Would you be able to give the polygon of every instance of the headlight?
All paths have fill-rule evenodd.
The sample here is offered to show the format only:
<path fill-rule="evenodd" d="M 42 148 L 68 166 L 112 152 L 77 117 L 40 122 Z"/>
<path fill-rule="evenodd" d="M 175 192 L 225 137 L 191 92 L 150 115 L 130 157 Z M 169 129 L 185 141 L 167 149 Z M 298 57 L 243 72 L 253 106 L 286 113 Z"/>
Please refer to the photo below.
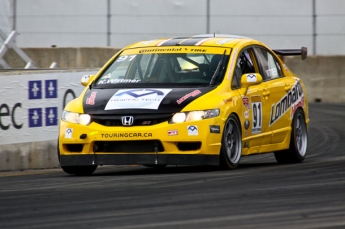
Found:
<path fill-rule="evenodd" d="M 87 114 L 81 114 L 67 111 L 63 111 L 62 114 L 62 120 L 68 122 L 84 125 L 89 125 L 91 120 L 91 116 Z"/>
<path fill-rule="evenodd" d="M 180 123 L 190 121 L 194 121 L 211 118 L 216 117 L 218 116 L 220 112 L 219 109 L 210 109 L 212 110 L 195 111 L 185 112 L 175 113 L 169 122 L 171 124 L 176 123 Z"/>

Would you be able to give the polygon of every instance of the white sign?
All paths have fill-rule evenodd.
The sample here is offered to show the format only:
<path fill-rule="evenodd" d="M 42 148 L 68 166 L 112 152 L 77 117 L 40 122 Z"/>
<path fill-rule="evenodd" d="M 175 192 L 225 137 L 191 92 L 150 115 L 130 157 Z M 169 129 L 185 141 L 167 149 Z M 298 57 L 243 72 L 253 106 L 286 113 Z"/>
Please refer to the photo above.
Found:
<path fill-rule="evenodd" d="M 53 70 L 42 73 L 43 71 L 18 74 L 8 73 L 4 73 L 0 74 L 1 89 L 0 104 L 0 145 L 29 142 L 56 140 L 58 139 L 58 126 L 63 108 L 67 103 L 79 95 L 85 87 L 81 85 L 80 81 L 83 75 L 95 74 L 96 71 L 79 71 L 74 72 L 58 71 Z M 70 137 L 67 133 L 66 137 Z"/>
<path fill-rule="evenodd" d="M 160 104 L 164 98 L 172 89 L 124 89 L 118 91 L 111 97 L 106 106 L 104 110 L 125 109 L 152 109 L 157 110 Z"/>

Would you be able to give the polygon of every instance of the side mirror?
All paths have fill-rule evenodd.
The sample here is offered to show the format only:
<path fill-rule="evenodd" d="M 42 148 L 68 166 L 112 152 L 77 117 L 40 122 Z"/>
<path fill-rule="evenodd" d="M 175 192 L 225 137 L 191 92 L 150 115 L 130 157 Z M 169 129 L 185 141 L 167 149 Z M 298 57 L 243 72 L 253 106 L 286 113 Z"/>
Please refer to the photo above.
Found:
<path fill-rule="evenodd" d="M 260 84 L 262 81 L 262 76 L 258 73 L 250 73 L 248 74 L 243 74 L 241 77 L 241 82 L 242 88 L 248 88 L 250 86 Z"/>
<path fill-rule="evenodd" d="M 87 86 L 90 82 L 92 82 L 95 77 L 95 75 L 83 75 L 81 79 L 81 83 L 83 86 Z"/>

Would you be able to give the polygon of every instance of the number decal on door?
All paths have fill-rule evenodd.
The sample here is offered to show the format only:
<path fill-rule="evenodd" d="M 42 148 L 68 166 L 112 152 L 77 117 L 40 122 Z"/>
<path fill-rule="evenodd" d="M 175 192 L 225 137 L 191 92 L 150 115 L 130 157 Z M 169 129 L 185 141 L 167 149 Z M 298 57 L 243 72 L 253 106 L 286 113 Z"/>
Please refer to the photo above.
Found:
<path fill-rule="evenodd" d="M 261 133 L 262 125 L 262 104 L 260 96 L 253 96 L 252 98 L 251 96 L 252 102 L 252 133 Z"/>

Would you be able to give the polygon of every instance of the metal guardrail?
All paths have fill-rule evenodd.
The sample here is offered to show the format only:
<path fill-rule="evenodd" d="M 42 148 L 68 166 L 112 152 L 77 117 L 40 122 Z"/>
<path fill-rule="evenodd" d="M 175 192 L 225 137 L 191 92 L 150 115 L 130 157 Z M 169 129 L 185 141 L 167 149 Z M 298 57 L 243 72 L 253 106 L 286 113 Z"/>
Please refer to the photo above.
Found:
<path fill-rule="evenodd" d="M 3 31 L 0 30 L 0 37 L 4 40 L 4 44 L 1 46 L 0 51 L 0 65 L 4 68 L 9 69 L 7 68 L 11 68 L 9 65 L 3 58 L 8 49 L 11 48 L 26 62 L 25 69 L 33 68 L 37 68 L 31 59 L 18 47 L 16 45 L 14 42 L 14 40 L 17 34 L 16 31 L 12 31 L 7 38 L 6 35 Z"/>

